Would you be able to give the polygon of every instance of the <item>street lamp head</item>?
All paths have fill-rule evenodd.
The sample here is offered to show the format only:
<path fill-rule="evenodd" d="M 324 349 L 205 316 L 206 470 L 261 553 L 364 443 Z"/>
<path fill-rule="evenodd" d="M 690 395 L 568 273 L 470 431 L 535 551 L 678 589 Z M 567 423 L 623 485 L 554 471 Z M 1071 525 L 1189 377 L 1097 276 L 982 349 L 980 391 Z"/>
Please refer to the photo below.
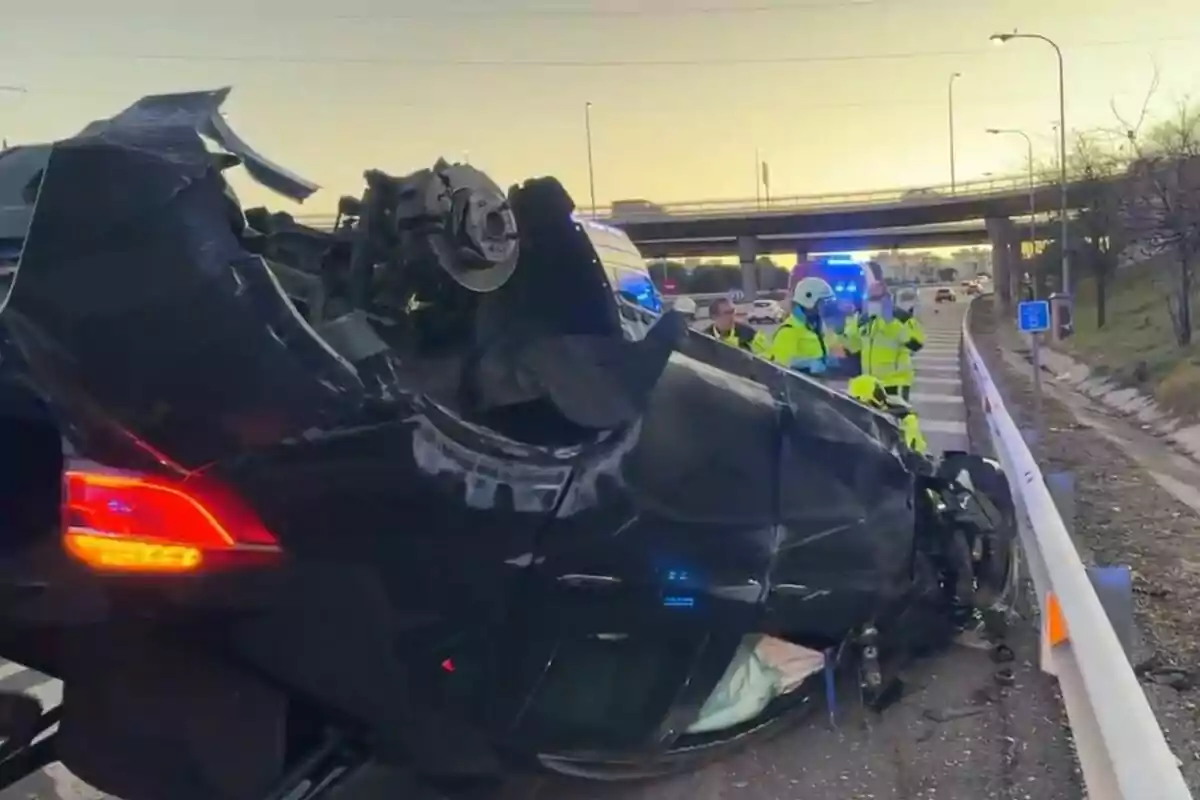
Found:
<path fill-rule="evenodd" d="M 997 33 L 990 36 L 989 39 L 994 45 L 1001 45 L 1006 43 L 1014 38 L 1015 34 L 1009 33 Z"/>
<path fill-rule="evenodd" d="M 962 77 L 962 73 L 956 71 L 951 74 L 951 78 L 954 79 L 960 78 Z"/>
<path fill-rule="evenodd" d="M 994 135 L 1002 133 L 1001 129 L 991 128 L 986 129 L 986 133 Z"/>

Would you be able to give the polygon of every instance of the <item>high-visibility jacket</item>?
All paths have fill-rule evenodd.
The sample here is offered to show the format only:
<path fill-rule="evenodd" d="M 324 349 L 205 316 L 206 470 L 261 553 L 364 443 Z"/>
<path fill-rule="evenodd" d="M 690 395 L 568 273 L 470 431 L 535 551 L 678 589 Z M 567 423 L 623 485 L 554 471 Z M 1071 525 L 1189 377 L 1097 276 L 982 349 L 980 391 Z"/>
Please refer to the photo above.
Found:
<path fill-rule="evenodd" d="M 915 369 L 913 363 L 912 355 L 924 347 L 926 339 L 923 327 L 915 316 L 909 316 L 903 323 L 908 334 L 903 343 L 901 354 L 900 368 L 897 375 L 899 386 L 913 386 L 915 379 Z"/>
<path fill-rule="evenodd" d="M 751 326 L 736 322 L 727 334 L 722 334 L 715 326 L 710 324 L 704 331 L 704 333 L 725 343 L 751 352 L 756 355 L 764 356 L 771 347 L 765 335 Z"/>
<path fill-rule="evenodd" d="M 791 315 L 776 331 L 765 357 L 782 366 L 790 368 L 802 368 L 819 373 L 828 367 L 831 353 L 835 354 L 839 346 L 838 337 L 819 323 L 814 323 Z"/>
<path fill-rule="evenodd" d="M 912 371 L 908 343 L 913 340 L 913 333 L 907 323 L 894 318 L 890 320 L 873 316 L 862 318 L 847 340 L 847 350 L 861 354 L 861 369 L 863 374 L 878 378 L 887 387 L 912 385 Z M 909 367 L 905 370 L 906 358 Z"/>
<path fill-rule="evenodd" d="M 911 450 L 923 454 L 928 454 L 928 444 L 921 430 L 918 417 L 915 412 L 910 412 L 900 419 L 900 428 L 906 443 Z"/>

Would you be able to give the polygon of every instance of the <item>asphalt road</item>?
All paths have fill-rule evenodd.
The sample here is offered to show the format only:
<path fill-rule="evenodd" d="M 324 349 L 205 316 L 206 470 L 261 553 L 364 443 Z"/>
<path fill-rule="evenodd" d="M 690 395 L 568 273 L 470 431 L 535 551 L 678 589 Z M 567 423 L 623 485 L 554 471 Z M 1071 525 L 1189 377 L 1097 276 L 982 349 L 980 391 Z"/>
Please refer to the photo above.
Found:
<path fill-rule="evenodd" d="M 513 782 L 503 793 L 503 800 L 936 800 L 1080 800 L 1083 796 L 1053 682 L 1036 669 L 1036 636 L 1032 626 L 1019 623 L 1010 642 L 1017 655 L 1015 684 L 1001 687 L 995 679 L 996 668 L 987 651 L 960 644 L 940 656 L 912 666 L 905 676 L 906 691 L 898 703 L 880 715 L 864 713 L 850 696 L 841 698 L 834 726 L 824 713 L 816 714 L 771 741 L 684 776 L 637 784 L 586 784 L 551 777 Z M 968 413 L 961 394 L 957 350 L 964 303 L 934 305 L 931 294 L 921 301 L 929 345 L 916 358 L 917 376 L 913 399 L 932 449 L 965 448 L 968 444 Z M 92 800 L 103 797 L 57 765 L 0 794 L 0 800 Z M 61 685 L 17 664 L 0 662 L 0 688 L 33 690 L 49 706 L 61 701 Z"/>

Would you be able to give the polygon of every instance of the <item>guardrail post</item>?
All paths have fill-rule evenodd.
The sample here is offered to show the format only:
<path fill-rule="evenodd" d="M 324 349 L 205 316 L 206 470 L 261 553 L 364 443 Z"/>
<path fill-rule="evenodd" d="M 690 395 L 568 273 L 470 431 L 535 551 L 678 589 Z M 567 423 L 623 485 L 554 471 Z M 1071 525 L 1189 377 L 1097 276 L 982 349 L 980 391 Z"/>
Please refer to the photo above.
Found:
<path fill-rule="evenodd" d="M 1065 527 L 1072 537 L 1075 537 L 1076 509 L 1076 487 L 1074 473 L 1063 471 L 1058 472 L 1045 473 L 1045 481 L 1048 489 Z"/>
<path fill-rule="evenodd" d="M 759 252 L 759 243 L 756 237 L 751 236 L 747 237 L 739 237 L 737 241 L 737 248 L 742 278 L 743 291 L 747 301 L 752 301 L 756 298 L 758 293 L 756 263 Z"/>
<path fill-rule="evenodd" d="M 1133 665 L 1133 649 L 1135 628 L 1132 573 L 1128 566 L 1092 566 L 1087 569 L 1089 578 L 1129 661 Z"/>

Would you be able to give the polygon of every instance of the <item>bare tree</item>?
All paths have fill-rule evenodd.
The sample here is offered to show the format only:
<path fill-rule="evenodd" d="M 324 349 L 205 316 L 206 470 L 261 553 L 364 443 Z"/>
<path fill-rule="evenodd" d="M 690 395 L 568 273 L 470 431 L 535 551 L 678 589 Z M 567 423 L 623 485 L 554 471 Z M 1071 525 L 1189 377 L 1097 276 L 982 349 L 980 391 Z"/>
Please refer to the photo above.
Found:
<path fill-rule="evenodd" d="M 1119 144 L 1106 132 L 1098 131 L 1087 134 L 1075 134 L 1073 151 L 1068 157 L 1068 171 L 1073 177 L 1079 202 L 1074 241 L 1069 246 L 1076 254 L 1076 259 L 1093 278 L 1096 296 L 1096 326 L 1101 329 L 1106 325 L 1108 289 L 1121 255 L 1125 251 L 1128 238 L 1123 210 L 1124 180 L 1127 162 Z"/>
<path fill-rule="evenodd" d="M 1167 300 L 1176 341 L 1179 346 L 1190 345 L 1193 336 L 1192 303 L 1195 264 L 1200 254 L 1200 107 L 1188 100 L 1179 103 L 1171 117 L 1147 126 L 1145 113 L 1131 125 L 1122 120 L 1127 142 L 1136 156 L 1129 170 L 1130 190 L 1126 194 L 1123 210 L 1131 241 L 1149 253 L 1169 252 L 1174 256 L 1175 270 Z"/>
<path fill-rule="evenodd" d="M 1066 171 L 1077 201 L 1076 215 L 1070 227 L 1072 240 L 1064 244 L 1053 235 L 1046 249 L 1031 262 L 1030 271 L 1040 285 L 1054 282 L 1061 259 L 1061 248 L 1065 246 L 1072 252 L 1072 261 L 1081 265 L 1080 274 L 1091 274 L 1095 283 L 1097 302 L 1097 327 L 1103 327 L 1106 322 L 1108 287 L 1122 253 L 1127 245 L 1122 207 L 1124 177 L 1129 161 L 1128 147 L 1124 136 L 1106 130 L 1098 129 L 1085 132 L 1073 132 L 1069 135 Z M 1034 170 L 1044 183 L 1057 183 L 1060 174 L 1057 158 L 1049 161 L 1034 161 Z M 1051 211 L 1051 221 L 1057 223 L 1058 208 Z M 1052 230 L 1060 230 L 1056 223 Z"/>

